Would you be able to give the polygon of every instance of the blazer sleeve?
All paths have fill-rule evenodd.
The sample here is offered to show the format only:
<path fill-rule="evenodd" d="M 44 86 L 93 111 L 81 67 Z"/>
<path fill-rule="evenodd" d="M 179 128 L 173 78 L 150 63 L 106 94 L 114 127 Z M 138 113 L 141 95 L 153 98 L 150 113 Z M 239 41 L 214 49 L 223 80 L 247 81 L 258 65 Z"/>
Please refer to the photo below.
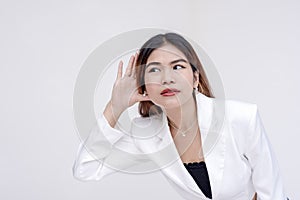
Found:
<path fill-rule="evenodd" d="M 255 108 L 249 125 L 247 137 L 247 149 L 245 155 L 247 157 L 252 169 L 252 179 L 255 190 L 257 194 L 257 200 L 286 200 L 287 198 L 284 189 L 283 183 L 281 177 L 278 163 L 276 159 L 270 143 L 267 137 L 260 115 L 256 104 Z"/>
<path fill-rule="evenodd" d="M 136 146 L 132 138 L 128 133 L 125 133 L 120 130 L 111 127 L 106 119 L 102 113 L 97 120 L 97 124 L 92 128 L 89 135 L 86 140 L 80 143 L 73 166 L 73 175 L 76 179 L 84 181 L 93 180 L 99 180 L 106 176 L 115 172 L 125 170 L 131 166 L 139 164 L 143 162 L 143 157 L 140 150 Z"/>

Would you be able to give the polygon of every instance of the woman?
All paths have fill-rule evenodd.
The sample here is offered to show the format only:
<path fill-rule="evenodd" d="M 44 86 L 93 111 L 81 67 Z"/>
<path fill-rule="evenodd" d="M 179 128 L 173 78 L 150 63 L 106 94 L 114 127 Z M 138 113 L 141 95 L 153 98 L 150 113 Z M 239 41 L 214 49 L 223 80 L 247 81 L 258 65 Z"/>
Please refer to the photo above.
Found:
<path fill-rule="evenodd" d="M 81 143 L 73 169 L 75 177 L 81 180 L 97 180 L 120 169 L 124 169 L 151 160 L 159 166 L 160 170 L 174 188 L 186 199 L 218 199 L 222 200 L 245 199 L 279 200 L 287 199 L 284 193 L 282 181 L 280 177 L 278 165 L 264 130 L 256 105 L 244 102 L 230 100 L 220 101 L 213 96 L 206 76 L 200 61 L 192 47 L 182 36 L 172 33 L 155 35 L 145 43 L 137 54 L 131 57 L 124 76 L 122 76 L 123 62 L 120 62 L 111 98 L 103 113 L 98 119 L 98 123 L 85 142 Z M 115 126 L 121 114 L 128 108 L 139 101 L 139 112 L 141 117 L 135 118 L 131 126 L 129 135 Z M 210 137 L 216 131 L 218 136 L 212 146 L 208 149 L 204 148 L 204 141 Z M 220 120 L 216 119 L 214 113 L 220 113 L 224 112 Z M 127 157 L 118 150 L 129 152 L 132 156 Z M 219 124 L 218 128 L 211 131 L 213 124 Z M 217 110 L 219 105 L 223 105 L 224 110 Z"/>

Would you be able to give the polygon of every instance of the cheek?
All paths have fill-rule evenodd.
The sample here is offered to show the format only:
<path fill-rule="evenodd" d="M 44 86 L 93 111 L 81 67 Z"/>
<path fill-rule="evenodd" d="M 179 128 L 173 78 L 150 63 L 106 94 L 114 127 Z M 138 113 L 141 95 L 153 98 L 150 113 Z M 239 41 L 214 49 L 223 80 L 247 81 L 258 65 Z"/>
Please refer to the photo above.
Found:
<path fill-rule="evenodd" d="M 194 86 L 195 78 L 193 73 L 189 73 L 186 77 L 187 77 L 186 80 L 186 82 L 190 88 L 191 87 L 193 90 Z"/>
<path fill-rule="evenodd" d="M 188 72 L 187 73 L 179 74 L 177 78 L 177 83 L 183 87 L 187 89 L 191 87 L 192 89 L 193 85 L 194 79 L 192 74 Z"/>
<path fill-rule="evenodd" d="M 160 85 L 160 80 L 158 76 L 147 76 L 146 74 L 145 78 L 145 82 L 146 90 L 149 96 L 149 97 L 154 96 L 157 92 L 161 84 Z"/>
<path fill-rule="evenodd" d="M 145 82 L 146 89 L 147 93 L 150 98 L 155 98 L 157 96 L 159 88 L 159 84 L 151 83 L 147 82 L 149 83 Z"/>
<path fill-rule="evenodd" d="M 154 74 L 150 75 L 145 75 L 144 79 L 145 77 L 145 84 L 151 84 L 149 83 L 159 84 L 161 82 L 161 78 L 159 74 L 153 75 Z"/>

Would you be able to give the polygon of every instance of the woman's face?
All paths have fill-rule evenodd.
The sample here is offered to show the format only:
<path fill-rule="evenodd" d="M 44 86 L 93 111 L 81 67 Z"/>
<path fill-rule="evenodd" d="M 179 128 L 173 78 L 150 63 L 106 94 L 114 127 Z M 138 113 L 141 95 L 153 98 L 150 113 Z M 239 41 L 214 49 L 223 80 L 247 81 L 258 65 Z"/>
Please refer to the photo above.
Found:
<path fill-rule="evenodd" d="M 146 92 L 153 103 L 162 107 L 166 109 L 170 109 L 178 107 L 191 100 L 192 96 L 193 88 L 198 85 L 198 72 L 193 73 L 192 68 L 184 54 L 178 49 L 174 46 L 170 44 L 167 44 L 151 52 L 146 64 L 145 77 Z"/>

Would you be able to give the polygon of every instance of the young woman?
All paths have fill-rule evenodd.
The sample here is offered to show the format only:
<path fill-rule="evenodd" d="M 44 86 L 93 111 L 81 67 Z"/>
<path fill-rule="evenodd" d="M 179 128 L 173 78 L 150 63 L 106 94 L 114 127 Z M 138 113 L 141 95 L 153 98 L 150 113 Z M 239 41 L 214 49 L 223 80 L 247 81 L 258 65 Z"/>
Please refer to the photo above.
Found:
<path fill-rule="evenodd" d="M 186 199 L 208 199 L 231 200 L 241 199 L 286 200 L 278 165 L 268 140 L 256 105 L 244 102 L 229 100 L 219 100 L 213 96 L 209 83 L 199 59 L 192 47 L 183 37 L 175 33 L 168 33 L 154 36 L 145 43 L 137 54 L 131 57 L 124 76 L 122 71 L 123 67 L 122 60 L 119 65 L 117 77 L 113 89 L 111 98 L 104 111 L 99 117 L 97 126 L 91 132 L 89 137 L 80 145 L 73 168 L 74 176 L 81 180 L 98 180 L 111 173 L 138 165 L 149 160 L 153 161 L 174 188 Z M 129 133 L 120 129 L 116 125 L 121 114 L 128 108 L 138 102 L 140 117 L 133 119 Z M 204 148 L 205 141 L 215 132 L 219 133 L 208 150 Z M 225 109 L 217 110 L 218 105 L 223 105 Z M 221 113 L 222 118 L 215 119 Z M 217 129 L 211 128 L 218 124 Z"/>

